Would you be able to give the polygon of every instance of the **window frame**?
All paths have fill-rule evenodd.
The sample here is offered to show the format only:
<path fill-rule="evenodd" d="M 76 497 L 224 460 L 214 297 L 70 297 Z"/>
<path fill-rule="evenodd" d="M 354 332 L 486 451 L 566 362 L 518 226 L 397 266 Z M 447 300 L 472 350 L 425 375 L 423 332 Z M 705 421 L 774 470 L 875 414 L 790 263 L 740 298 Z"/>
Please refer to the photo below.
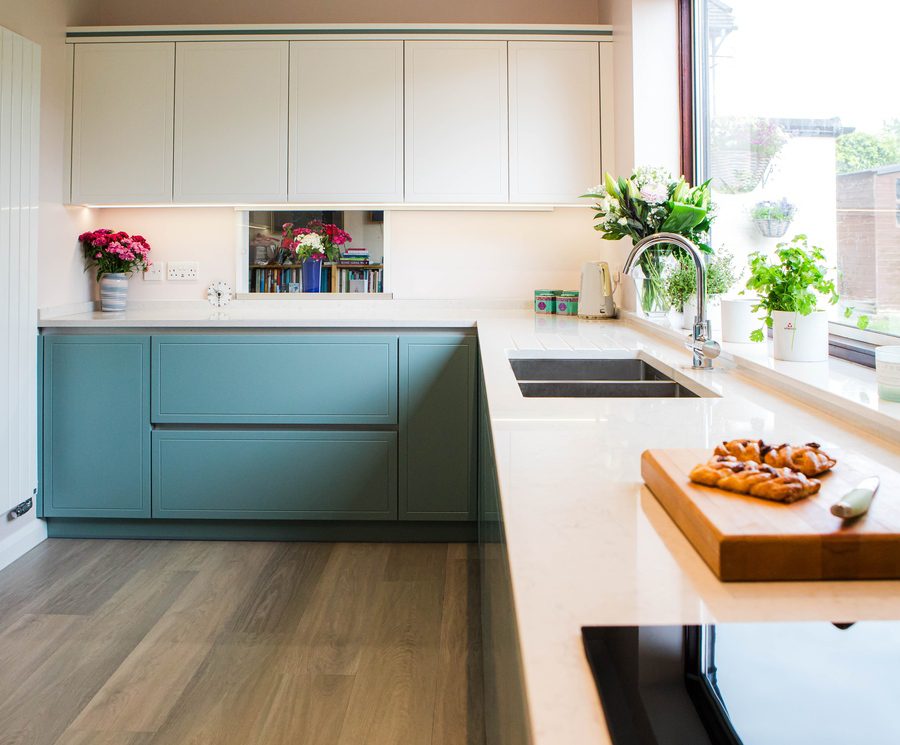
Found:
<path fill-rule="evenodd" d="M 709 177 L 707 151 L 709 138 L 708 76 L 705 61 L 708 51 L 706 35 L 703 31 L 706 20 L 704 0 L 678 0 L 679 80 L 681 130 L 680 135 L 682 172 L 694 183 L 701 183 Z M 830 345 L 830 355 L 875 368 L 875 347 L 886 345 L 900 345 L 900 336 L 861 329 L 834 321 L 829 321 L 829 336 L 837 342 Z M 900 216 L 900 202 L 898 202 L 898 216 Z"/>

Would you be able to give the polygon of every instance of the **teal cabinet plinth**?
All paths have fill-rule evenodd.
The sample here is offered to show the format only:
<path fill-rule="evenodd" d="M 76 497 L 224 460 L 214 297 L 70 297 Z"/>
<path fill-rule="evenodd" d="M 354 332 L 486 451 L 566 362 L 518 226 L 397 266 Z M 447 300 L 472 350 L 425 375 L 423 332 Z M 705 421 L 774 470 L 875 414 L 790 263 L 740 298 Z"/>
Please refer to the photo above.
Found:
<path fill-rule="evenodd" d="M 395 520 L 397 516 L 397 436 L 396 432 L 356 431 L 214 430 L 157 430 L 153 432 L 152 482 L 153 518 L 363 520 Z"/>
<path fill-rule="evenodd" d="M 477 344 L 476 337 L 457 334 L 443 334 L 431 336 L 408 335 L 400 337 L 400 470 L 399 517 L 406 520 L 475 520 L 477 463 L 476 378 Z"/>
<path fill-rule="evenodd" d="M 41 405 L 41 515 L 48 517 L 106 517 L 137 518 L 150 516 L 150 337 L 133 335 L 46 336 L 43 340 L 42 398 Z"/>
<path fill-rule="evenodd" d="M 298 335 L 200 335 L 165 335 L 153 336 L 153 423 L 290 424 L 349 424 L 392 425 L 397 423 L 397 337 L 377 334 L 308 334 Z"/>

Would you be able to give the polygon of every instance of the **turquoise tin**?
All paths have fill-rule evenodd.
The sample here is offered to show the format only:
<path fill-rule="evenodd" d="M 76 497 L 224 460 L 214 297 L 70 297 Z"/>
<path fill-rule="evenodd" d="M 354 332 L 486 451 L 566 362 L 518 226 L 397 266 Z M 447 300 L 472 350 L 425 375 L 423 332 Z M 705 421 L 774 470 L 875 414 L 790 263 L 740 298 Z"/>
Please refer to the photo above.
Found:
<path fill-rule="evenodd" d="M 556 294 L 555 299 L 555 305 L 556 313 L 560 315 L 574 316 L 578 316 L 579 292 L 571 291 L 564 291 Z"/>
<path fill-rule="evenodd" d="M 538 314 L 552 314 L 556 313 L 556 300 L 555 291 L 551 290 L 536 290 L 534 293 L 534 311 Z"/>

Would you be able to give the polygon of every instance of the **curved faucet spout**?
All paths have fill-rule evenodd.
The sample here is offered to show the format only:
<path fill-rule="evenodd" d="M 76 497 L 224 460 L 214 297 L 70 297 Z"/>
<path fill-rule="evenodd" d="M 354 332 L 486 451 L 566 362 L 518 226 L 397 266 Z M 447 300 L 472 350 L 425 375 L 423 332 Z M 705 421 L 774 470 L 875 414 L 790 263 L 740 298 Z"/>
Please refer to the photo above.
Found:
<path fill-rule="evenodd" d="M 706 267 L 701 250 L 692 241 L 678 234 L 665 232 L 661 232 L 643 238 L 634 245 L 625 262 L 623 270 L 624 274 L 630 274 L 642 254 L 648 249 L 658 245 L 667 244 L 675 245 L 685 250 L 691 257 L 695 265 L 697 284 L 696 294 L 697 298 L 697 315 L 694 323 L 705 323 L 707 318 Z"/>
<path fill-rule="evenodd" d="M 711 338 L 711 329 L 707 316 L 707 270 L 702 253 L 696 244 L 683 236 L 674 233 L 660 232 L 646 237 L 635 243 L 625 262 L 623 269 L 624 274 L 630 274 L 643 253 L 654 246 L 665 244 L 674 245 L 684 249 L 692 258 L 696 272 L 696 313 L 693 326 L 693 342 L 690 346 L 694 354 L 694 367 L 708 369 L 712 367 L 712 359 L 719 355 L 719 347 Z"/>

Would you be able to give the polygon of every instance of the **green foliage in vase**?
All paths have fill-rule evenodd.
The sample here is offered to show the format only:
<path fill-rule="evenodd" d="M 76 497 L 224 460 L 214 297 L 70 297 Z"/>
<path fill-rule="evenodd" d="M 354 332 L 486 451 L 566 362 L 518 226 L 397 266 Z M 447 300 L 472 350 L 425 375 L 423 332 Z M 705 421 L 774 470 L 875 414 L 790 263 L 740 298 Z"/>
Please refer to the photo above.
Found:
<path fill-rule="evenodd" d="M 708 181 L 696 187 L 690 187 L 683 176 L 676 180 L 665 168 L 651 167 L 640 167 L 628 178 L 615 179 L 607 172 L 604 183 L 592 188 L 581 197 L 594 199 L 595 229 L 607 240 L 618 240 L 629 237 L 635 242 L 659 232 L 670 232 L 689 238 L 705 253 L 712 253 L 708 237 L 711 224 L 715 216 Z M 664 274 L 666 259 L 680 252 L 675 246 L 661 245 L 644 252 L 638 262 L 644 278 L 641 300 L 644 311 L 658 308 L 665 299 Z"/>

